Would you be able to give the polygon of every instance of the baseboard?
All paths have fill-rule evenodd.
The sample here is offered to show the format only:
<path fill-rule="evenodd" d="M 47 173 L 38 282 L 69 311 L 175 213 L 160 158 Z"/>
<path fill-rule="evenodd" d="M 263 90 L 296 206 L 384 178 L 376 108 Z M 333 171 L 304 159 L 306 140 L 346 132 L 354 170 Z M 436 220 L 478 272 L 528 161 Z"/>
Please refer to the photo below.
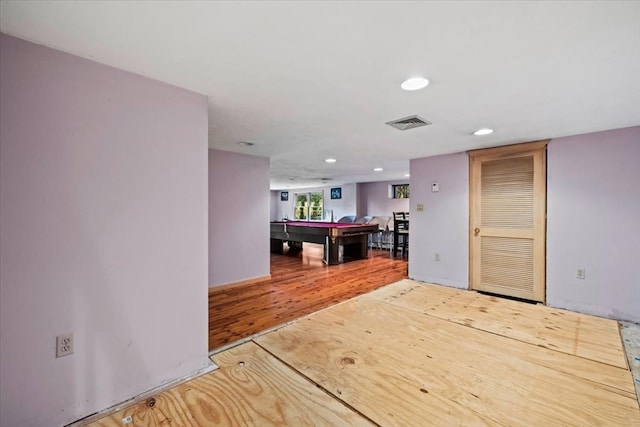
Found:
<path fill-rule="evenodd" d="M 87 425 L 100 419 L 111 415 L 128 407 L 136 405 L 150 398 L 176 386 L 191 380 L 202 375 L 209 373 L 218 369 L 218 365 L 209 358 L 207 357 L 208 365 L 186 376 L 169 382 L 140 394 L 132 398 L 113 406 L 66 425 L 63 427 L 79 427 Z"/>
<path fill-rule="evenodd" d="M 231 288 L 249 285 L 272 279 L 270 273 L 269 275 L 257 277 L 245 280 L 218 285 L 212 286 L 209 287 L 209 293 L 221 290 L 225 290 Z"/>

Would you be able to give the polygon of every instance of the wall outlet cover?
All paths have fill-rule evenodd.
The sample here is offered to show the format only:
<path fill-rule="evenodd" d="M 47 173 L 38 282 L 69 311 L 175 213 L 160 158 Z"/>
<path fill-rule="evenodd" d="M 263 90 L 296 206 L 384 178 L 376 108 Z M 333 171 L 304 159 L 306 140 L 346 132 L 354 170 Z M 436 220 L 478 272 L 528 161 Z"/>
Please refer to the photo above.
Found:
<path fill-rule="evenodd" d="M 73 333 L 66 334 L 60 335 L 56 337 L 56 356 L 57 358 L 73 354 L 74 350 Z"/>

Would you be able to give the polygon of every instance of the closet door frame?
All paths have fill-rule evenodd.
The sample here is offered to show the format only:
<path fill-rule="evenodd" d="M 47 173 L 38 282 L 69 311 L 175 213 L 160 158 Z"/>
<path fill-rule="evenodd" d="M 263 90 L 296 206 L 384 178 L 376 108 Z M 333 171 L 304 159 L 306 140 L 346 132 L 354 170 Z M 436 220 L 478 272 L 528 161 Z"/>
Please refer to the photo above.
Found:
<path fill-rule="evenodd" d="M 469 238 L 469 289 L 479 290 L 507 295 L 546 303 L 546 150 L 549 140 L 531 142 L 493 148 L 468 151 L 470 164 L 469 183 L 470 187 Z M 481 172 L 483 163 L 498 160 L 514 159 L 523 157 L 533 157 L 533 226 L 532 230 L 522 229 L 483 228 L 481 214 L 482 203 Z M 502 287 L 482 284 L 482 263 L 481 250 L 483 237 L 504 237 L 516 239 L 520 238 L 533 240 L 533 292 L 522 292 L 517 289 L 506 289 Z"/>

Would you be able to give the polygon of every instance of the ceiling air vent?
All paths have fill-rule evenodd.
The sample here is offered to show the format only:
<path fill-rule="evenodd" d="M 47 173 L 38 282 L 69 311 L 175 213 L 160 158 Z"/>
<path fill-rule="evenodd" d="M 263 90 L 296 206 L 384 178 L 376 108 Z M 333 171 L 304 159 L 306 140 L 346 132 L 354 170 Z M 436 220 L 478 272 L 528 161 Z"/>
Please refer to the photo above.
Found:
<path fill-rule="evenodd" d="M 386 124 L 400 130 L 406 130 L 418 127 L 430 125 L 433 123 L 420 117 L 416 115 L 412 115 L 407 117 L 387 122 Z"/>

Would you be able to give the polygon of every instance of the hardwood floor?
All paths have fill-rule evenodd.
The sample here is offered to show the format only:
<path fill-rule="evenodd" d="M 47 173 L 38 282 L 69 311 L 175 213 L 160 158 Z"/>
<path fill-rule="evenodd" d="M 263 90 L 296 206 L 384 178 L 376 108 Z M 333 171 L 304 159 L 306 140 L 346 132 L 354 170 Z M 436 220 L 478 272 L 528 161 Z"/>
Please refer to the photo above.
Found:
<path fill-rule="evenodd" d="M 318 310 L 400 280 L 407 277 L 407 258 L 392 258 L 388 250 L 369 250 L 369 259 L 352 261 L 340 265 L 326 266 L 322 260 L 323 245 L 305 243 L 303 252 L 293 256 L 271 254 L 271 279 L 249 285 L 210 290 L 209 296 L 209 351 L 213 350 Z"/>

